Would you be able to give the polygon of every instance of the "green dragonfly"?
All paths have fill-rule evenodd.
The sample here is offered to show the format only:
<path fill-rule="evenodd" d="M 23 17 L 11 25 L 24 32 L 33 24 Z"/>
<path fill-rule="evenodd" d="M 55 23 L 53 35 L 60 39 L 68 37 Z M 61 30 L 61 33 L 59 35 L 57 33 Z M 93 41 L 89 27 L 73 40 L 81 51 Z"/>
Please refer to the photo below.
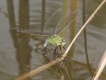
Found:
<path fill-rule="evenodd" d="M 73 12 L 72 12 L 68 15 L 67 15 L 64 17 L 62 17 L 62 9 L 59 9 L 55 12 L 54 13 L 48 20 L 45 24 L 45 25 L 42 31 L 37 29 L 33 30 L 35 31 L 30 30 L 26 30 L 15 28 L 11 28 L 14 29 L 15 29 L 19 31 L 19 32 L 28 33 L 33 33 L 37 35 L 37 34 L 43 36 L 48 36 L 48 37 L 45 41 L 43 46 L 44 46 L 43 50 L 42 50 L 44 54 L 46 51 L 46 47 L 49 45 L 56 45 L 56 47 L 54 51 L 55 54 L 58 48 L 60 48 L 60 51 L 62 47 L 63 49 L 66 43 L 65 39 L 61 37 L 60 38 L 60 33 L 62 33 L 62 32 L 75 18 L 79 15 L 80 11 L 81 10 L 77 10 Z"/>
<path fill-rule="evenodd" d="M 60 33 L 74 20 L 78 15 L 80 12 L 80 10 L 77 10 L 64 17 L 62 17 L 59 19 L 59 18 L 55 18 L 55 16 L 59 14 L 59 13 L 63 11 L 60 9 L 58 9 L 50 18 L 47 22 L 46 21 L 46 26 L 49 26 L 47 24 L 50 24 L 50 22 L 54 22 L 53 21 L 53 20 L 57 19 L 59 20 L 54 21 L 55 23 L 55 27 L 56 26 L 53 32 L 54 35 L 51 36 L 46 39 L 44 43 L 44 47 L 43 51 L 45 52 L 47 46 L 51 44 L 52 45 L 56 45 L 56 47 L 54 51 L 55 54 L 59 46 L 60 50 L 62 49 L 60 48 L 64 48 L 65 50 L 65 47 L 64 47 L 66 43 L 66 40 L 64 38 L 60 37 Z M 54 28 L 54 25 L 53 26 Z"/>

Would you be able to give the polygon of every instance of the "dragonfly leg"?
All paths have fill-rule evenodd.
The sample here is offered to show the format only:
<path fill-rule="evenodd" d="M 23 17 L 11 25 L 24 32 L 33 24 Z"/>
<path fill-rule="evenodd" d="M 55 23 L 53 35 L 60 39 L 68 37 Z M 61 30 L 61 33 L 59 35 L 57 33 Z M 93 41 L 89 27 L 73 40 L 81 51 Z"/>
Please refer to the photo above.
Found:
<path fill-rule="evenodd" d="M 64 45 L 63 48 L 65 49 Z"/>
<path fill-rule="evenodd" d="M 61 46 L 59 45 L 60 50 L 61 50 Z"/>
<path fill-rule="evenodd" d="M 60 45 L 59 46 L 61 52 L 60 55 L 61 57 L 64 51 L 62 50 L 64 49 L 65 51 L 65 47 Z"/>
<path fill-rule="evenodd" d="M 46 55 L 46 47 L 44 47 L 42 51 L 42 53 Z"/>
<path fill-rule="evenodd" d="M 63 47 L 59 45 L 60 51 L 62 47 L 64 49 L 65 49 L 64 45 Z"/>
<path fill-rule="evenodd" d="M 66 48 L 61 46 L 61 45 L 58 46 L 56 46 L 55 51 L 54 49 L 53 55 L 57 58 L 62 56 L 63 52 L 62 52 L 58 54 L 58 48 L 59 48 L 61 52 L 63 47 L 64 49 Z"/>
<path fill-rule="evenodd" d="M 55 59 L 59 58 L 58 50 L 59 46 L 56 46 L 56 50 L 54 51 L 55 57 Z"/>
<path fill-rule="evenodd" d="M 62 46 L 60 45 L 59 44 L 60 51 L 62 51 Z M 62 54 L 62 52 L 61 52 L 60 57 Z"/>
<path fill-rule="evenodd" d="M 56 46 L 55 51 L 54 49 L 53 56 L 56 52 L 57 53 L 58 46 Z"/>

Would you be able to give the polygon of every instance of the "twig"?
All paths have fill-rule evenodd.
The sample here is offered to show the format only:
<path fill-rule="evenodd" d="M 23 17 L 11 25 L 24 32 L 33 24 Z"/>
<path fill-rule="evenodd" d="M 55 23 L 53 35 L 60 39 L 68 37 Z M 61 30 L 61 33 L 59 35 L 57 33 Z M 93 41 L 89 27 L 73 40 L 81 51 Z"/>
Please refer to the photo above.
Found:
<path fill-rule="evenodd" d="M 106 62 L 106 50 L 104 53 L 98 66 L 98 69 L 96 71 L 96 75 L 91 79 L 93 80 L 97 80 L 98 79 L 100 75 L 103 70 L 104 66 L 105 68 Z"/>
<path fill-rule="evenodd" d="M 24 75 L 16 79 L 17 80 L 24 80 L 30 77 L 32 77 L 44 70 L 47 69 L 52 66 L 56 64 L 57 63 L 58 63 L 64 59 L 62 56 L 61 58 L 60 58 L 49 63 L 35 69 Z"/>
<path fill-rule="evenodd" d="M 15 80 L 24 80 L 29 77 L 31 77 L 35 75 L 48 68 L 51 66 L 55 65 L 55 64 L 60 62 L 60 61 L 64 60 L 64 59 L 68 53 L 68 52 L 77 38 L 86 26 L 94 17 L 94 16 L 97 12 L 103 5 L 106 1 L 106 0 L 104 0 L 94 12 L 86 22 L 77 34 L 74 38 L 65 52 L 60 59 L 59 57 L 58 59 L 51 62 L 40 67 L 39 67 L 36 69 L 18 78 Z"/>

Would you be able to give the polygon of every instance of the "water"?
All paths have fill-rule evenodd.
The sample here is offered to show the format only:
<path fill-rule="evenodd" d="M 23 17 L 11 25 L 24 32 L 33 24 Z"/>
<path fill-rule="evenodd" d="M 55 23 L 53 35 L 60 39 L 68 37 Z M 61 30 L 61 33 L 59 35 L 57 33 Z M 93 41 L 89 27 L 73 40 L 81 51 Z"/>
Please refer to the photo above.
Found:
<path fill-rule="evenodd" d="M 14 0 L 13 3 L 13 8 L 10 1 L 1 0 L 0 7 L 1 8 L 0 15 L 0 62 L 0 80 L 13 80 L 22 75 L 44 64 L 44 59 L 42 55 L 41 50 L 43 48 L 43 44 L 44 40 L 40 38 L 39 37 L 39 36 L 33 38 L 33 36 L 26 34 L 18 33 L 10 29 L 10 28 L 14 28 L 16 26 L 21 27 L 24 29 L 35 29 L 35 25 L 41 27 L 39 26 L 44 26 L 44 21 L 47 21 L 48 19 L 52 14 L 52 13 L 56 11 L 57 9 L 62 8 L 63 2 L 62 0 L 45 0 L 42 5 L 42 2 L 39 0 L 29 0 L 22 1 Z M 105 6 L 104 6 L 90 23 L 90 24 L 87 25 L 87 43 L 88 53 L 90 65 L 93 69 L 91 70 L 95 70 L 96 69 L 100 59 L 106 48 L 106 34 L 105 36 L 106 30 L 106 23 Z M 70 66 L 72 67 L 71 70 L 73 70 L 74 68 L 73 75 L 73 80 L 90 80 L 88 79 L 92 78 L 92 74 L 90 72 L 87 68 L 88 66 L 86 60 L 86 56 L 84 50 L 84 45 L 83 32 L 79 37 L 76 42 L 75 49 L 75 53 L 73 58 L 72 58 L 74 61 L 74 66 Z M 35 77 L 31 79 L 31 78 L 27 80 L 42 80 L 46 79 L 46 76 L 48 76 L 48 79 L 46 80 L 60 80 L 61 75 L 60 77 L 58 74 L 52 73 L 55 72 L 51 70 L 48 70 L 44 71 Z M 86 19 L 88 18 L 95 9 L 100 3 L 100 0 L 87 0 L 86 4 Z M 80 14 L 77 19 L 77 28 L 76 26 L 77 31 L 81 28 L 82 24 L 81 18 L 82 20 L 81 14 Z M 67 43 L 66 48 L 70 42 L 70 37 L 69 33 L 70 33 L 69 27 L 67 31 L 66 32 L 67 36 L 65 36 Z M 49 15 L 45 14 L 45 20 L 43 20 L 42 13 L 44 9 L 49 13 Z M 82 5 L 81 0 L 78 5 L 80 10 L 81 10 Z M 106 80 L 104 79 L 106 78 L 103 79 L 103 73 L 102 76 L 102 80 Z M 106 73 L 106 72 L 105 68 L 103 72 Z M 7 17 L 11 16 L 10 17 L 10 18 Z M 8 9 L 7 7 L 8 5 Z"/>

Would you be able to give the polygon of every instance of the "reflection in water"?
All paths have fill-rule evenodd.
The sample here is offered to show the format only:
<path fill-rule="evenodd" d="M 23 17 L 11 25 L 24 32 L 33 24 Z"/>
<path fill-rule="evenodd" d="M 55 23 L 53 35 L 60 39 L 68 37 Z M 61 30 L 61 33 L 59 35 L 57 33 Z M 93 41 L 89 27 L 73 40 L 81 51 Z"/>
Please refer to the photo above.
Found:
<path fill-rule="evenodd" d="M 17 55 L 17 59 L 19 63 L 19 70 L 20 68 L 19 74 L 21 75 L 29 71 L 30 69 L 30 65 L 29 67 L 30 63 L 31 51 L 31 49 L 28 43 L 29 43 L 29 38 L 28 38 L 23 34 L 16 33 L 16 31 L 12 30 L 11 31 L 12 35 L 11 33 L 14 43 L 14 47 L 15 45 Z M 19 13 L 19 26 L 22 28 L 29 28 L 29 5 L 28 0 L 23 0 L 25 1 L 20 0 L 19 7 L 20 7 L 19 10 L 20 8 Z M 10 24 L 11 27 L 15 27 L 16 25 L 15 24 L 14 14 L 13 10 L 14 12 L 13 6 L 13 2 L 12 1 L 10 2 L 7 0 L 8 7 L 8 11 Z M 18 38 L 17 36 L 18 34 Z"/>
<path fill-rule="evenodd" d="M 87 44 L 87 38 L 86 31 L 86 27 L 84 30 L 84 44 L 86 57 L 86 61 L 88 65 L 89 70 L 93 76 L 93 73 L 91 69 L 91 67 L 89 61 L 88 53 Z M 84 25 L 86 21 L 85 20 L 85 0 L 83 0 L 83 17 L 82 15 L 83 19 L 83 25 Z"/>
<path fill-rule="evenodd" d="M 40 53 L 38 49 L 41 49 L 43 41 L 42 39 L 41 41 L 41 37 L 37 36 L 30 35 L 23 33 L 18 33 L 14 30 L 11 29 L 9 30 L 7 18 L 9 18 L 9 23 L 11 28 L 18 27 L 24 29 L 31 29 L 36 30 L 36 26 L 38 28 L 45 25 L 45 21 L 49 20 L 48 19 L 53 13 L 54 12 L 62 6 L 63 1 L 59 0 L 58 1 L 54 0 L 41 0 L 43 1 L 39 0 L 19 0 L 19 4 L 17 4 L 15 1 L 17 0 L 7 0 L 7 11 L 5 8 L 6 5 L 2 7 L 1 5 L 0 16 L 0 25 L 1 23 L 0 32 L 1 37 L 0 40 L 0 56 L 1 54 L 0 61 L 0 66 L 1 64 L 0 71 L 0 79 L 6 80 L 9 79 L 14 79 L 14 77 L 19 76 L 20 76 L 25 73 L 28 72 L 36 67 L 36 68 L 40 66 L 44 61 L 41 55 L 41 51 Z M 98 61 L 101 55 L 102 51 L 104 52 L 105 48 L 106 48 L 105 43 L 106 43 L 106 39 L 105 32 L 106 34 L 105 22 L 106 22 L 104 18 L 105 12 L 104 8 L 102 8 L 103 16 L 102 13 L 96 15 L 95 22 L 93 19 L 93 27 L 92 24 L 88 26 L 87 32 L 89 36 L 87 36 L 88 44 L 89 55 L 90 61 L 90 66 L 91 66 L 95 67 L 98 63 Z M 84 37 L 80 36 L 76 44 L 77 44 L 76 47 L 77 48 L 75 52 L 74 59 L 75 59 L 80 62 L 78 62 L 74 61 L 72 61 L 76 63 L 75 67 L 74 65 L 74 69 L 72 67 L 70 70 L 71 65 L 68 65 L 68 62 L 65 63 L 67 67 L 67 69 L 71 71 L 73 69 L 74 71 L 75 68 L 75 75 L 73 76 L 75 80 L 82 79 L 80 80 L 84 80 L 92 77 L 88 69 L 85 69 L 89 66 L 79 63 L 81 62 L 84 63 L 86 63 L 85 58 L 85 54 L 83 51 L 83 38 Z M 57 72 L 54 70 L 58 70 L 59 72 L 63 71 L 66 76 L 69 74 L 70 76 L 71 74 L 72 73 L 67 73 L 67 70 L 62 68 L 62 70 L 58 68 L 61 68 L 58 64 L 57 65 L 50 70 L 50 68 L 48 71 L 44 71 L 44 73 L 40 73 L 43 75 L 38 75 L 33 79 L 38 80 L 43 80 L 45 76 L 48 76 L 48 74 Z M 54 80 L 59 80 L 59 75 L 58 77 L 51 74 L 51 76 L 47 79 L 49 80 L 53 79 Z M 97 4 L 94 4 L 94 2 L 98 1 L 98 5 L 100 0 L 90 0 L 93 1 L 93 7 L 89 6 L 88 5 L 87 9 L 94 9 L 92 8 Z M 82 22 L 78 22 L 77 28 L 81 27 L 82 26 Z M 8 31 L 12 32 L 10 37 L 9 33 L 10 34 Z M 41 31 L 44 29 L 43 26 L 42 29 L 39 30 Z M 101 27 L 102 25 L 102 28 L 98 28 L 98 26 Z M 68 76 L 65 80 L 69 79 Z M 54 75 L 57 75 L 61 73 L 59 73 L 58 73 Z M 80 8 L 82 5 L 83 4 L 80 4 Z M 4 13 L 7 13 L 8 10 L 8 15 Z M 31 38 L 35 37 L 34 40 Z M 16 20 L 18 19 L 19 21 L 17 22 Z M 69 42 L 69 37 L 67 39 Z M 104 75 L 104 80 L 106 79 Z M 41 9 L 41 5 L 42 3 L 42 8 Z M 16 11 L 19 9 L 19 12 Z M 15 53 L 15 49 L 16 51 L 16 56 Z M 18 9 L 16 6 L 18 5 Z M 50 14 L 46 14 L 46 12 L 48 13 Z M 17 18 L 17 14 L 19 15 Z M 68 35 L 70 34 L 68 33 L 67 33 Z M 92 11 L 87 11 L 90 12 Z M 16 24 L 18 23 L 19 25 Z"/>
<path fill-rule="evenodd" d="M 29 71 L 30 71 L 31 67 L 30 65 L 31 51 L 32 51 L 30 45 L 29 47 L 29 43 L 30 39 L 29 36 L 32 36 L 27 34 L 22 33 L 18 33 L 14 30 L 11 30 L 11 34 L 14 42 L 14 45 L 16 49 L 17 56 L 17 60 L 19 63 L 19 75 L 21 75 Z M 7 0 L 8 6 L 8 10 L 9 18 L 10 26 L 13 27 L 18 27 L 22 29 L 29 29 L 29 21 L 30 23 L 29 18 L 30 20 L 29 15 L 29 0 L 20 0 L 19 3 L 19 22 L 18 24 L 20 25 L 16 26 L 15 22 L 16 24 L 14 16 L 13 1 L 12 3 L 12 0 L 10 4 Z M 42 16 L 41 25 L 43 31 L 43 28 L 45 20 L 45 1 L 43 1 L 42 4 Z M 42 42 L 37 44 L 36 43 L 36 47 L 35 51 L 37 52 L 37 50 L 39 46 L 39 44 L 40 46 Z M 37 40 L 36 36 L 34 39 Z"/>
<path fill-rule="evenodd" d="M 19 0 L 19 26 L 17 27 L 24 29 L 29 29 L 29 0 Z"/>
<path fill-rule="evenodd" d="M 29 38 L 27 37 L 23 34 L 18 34 L 18 49 L 17 47 L 18 50 L 17 55 L 17 59 L 19 63 L 20 75 L 22 75 L 24 73 L 28 72 L 30 69 L 30 62 L 31 52 L 31 48 L 28 43 L 29 43 Z M 19 3 L 19 27 L 23 28 L 27 28 L 28 30 L 29 26 L 29 0 L 20 0 Z"/>
<path fill-rule="evenodd" d="M 41 32 L 43 32 L 44 24 L 45 26 L 45 0 L 42 0 L 42 11 L 41 24 L 41 28 L 42 26 Z"/>
<path fill-rule="evenodd" d="M 15 20 L 14 9 L 13 4 L 13 0 L 9 0 L 11 1 L 7 0 L 7 7 L 9 18 L 10 27 L 16 27 L 15 22 Z"/>
<path fill-rule="evenodd" d="M 66 58 L 66 59 L 57 64 L 52 66 L 47 70 L 51 71 L 49 72 L 55 75 L 62 76 L 64 76 L 64 79 L 67 80 L 72 80 L 71 70 L 70 72 L 71 68 L 72 70 L 72 65 L 69 64 L 71 64 L 71 60 L 68 58 Z M 45 56 L 45 54 L 43 54 L 44 62 L 46 63 L 51 62 L 54 57 L 48 58 L 50 57 Z M 55 57 L 56 57 L 56 56 L 55 55 Z"/>
<path fill-rule="evenodd" d="M 101 8 L 95 16 L 95 17 L 90 24 L 100 28 L 105 28 L 106 26 L 106 8 L 105 10 L 106 5 L 103 5 L 105 6 Z M 91 1 L 92 0 L 88 1 L 88 4 L 91 4 L 86 6 L 87 7 L 86 11 L 87 15 L 87 19 L 99 5 L 102 1 L 100 0 L 93 0 Z"/>

